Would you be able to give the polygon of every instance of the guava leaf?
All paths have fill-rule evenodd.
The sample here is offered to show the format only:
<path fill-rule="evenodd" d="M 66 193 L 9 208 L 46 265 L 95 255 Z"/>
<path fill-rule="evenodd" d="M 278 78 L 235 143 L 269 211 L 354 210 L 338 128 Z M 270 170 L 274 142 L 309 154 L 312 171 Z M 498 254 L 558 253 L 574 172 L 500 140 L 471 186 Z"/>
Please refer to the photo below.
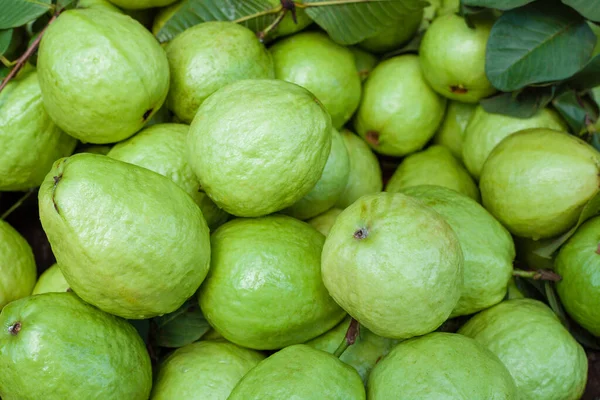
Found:
<path fill-rule="evenodd" d="M 582 69 L 590 59 L 596 41 L 596 37 L 584 18 L 570 8 L 559 3 L 535 2 L 522 7 L 505 12 L 496 22 L 491 31 L 487 46 L 486 57 L 486 74 L 491 83 L 498 89 L 507 92 L 518 90 L 530 84 L 563 80 L 570 77 Z"/>
<path fill-rule="evenodd" d="M 502 10 L 507 10 L 523 6 L 534 1 L 535 0 L 462 0 L 462 3 L 469 6 L 477 6 Z"/>
<path fill-rule="evenodd" d="M 569 125 L 571 129 L 575 134 L 580 135 L 586 132 L 588 123 L 596 120 L 598 116 L 595 102 L 591 97 L 587 98 L 578 94 L 574 91 L 568 91 L 556 97 L 552 103 L 557 110 Z"/>
<path fill-rule="evenodd" d="M 211 327 L 205 319 L 195 297 L 193 297 L 181 307 L 172 313 L 152 319 L 155 325 L 154 338 L 156 344 L 163 347 L 176 348 L 184 346 L 193 342 L 201 338 Z"/>
<path fill-rule="evenodd" d="M 37 18 L 52 8 L 51 0 L 0 0 L 0 25 L 0 29 L 5 29 L 18 27 Z"/>
<path fill-rule="evenodd" d="M 10 46 L 12 40 L 13 34 L 13 29 L 7 29 L 5 30 L 0 30 L 0 56 L 4 54 L 8 49 Z"/>
<path fill-rule="evenodd" d="M 600 85 L 600 54 L 592 58 L 581 71 L 577 72 L 573 77 L 568 80 L 568 86 L 581 90 L 586 89 L 590 89 Z"/>
<path fill-rule="evenodd" d="M 562 0 L 563 3 L 573 8 L 582 15 L 586 18 L 593 21 L 600 22 L 600 5 L 597 0 Z"/>
<path fill-rule="evenodd" d="M 554 95 L 556 87 L 554 86 L 535 88 L 529 87 L 520 92 L 507 93 L 503 93 L 481 100 L 480 103 L 485 110 L 490 113 L 503 114 L 518 118 L 528 118 L 533 116 L 539 109 L 543 108 L 550 103 Z"/>

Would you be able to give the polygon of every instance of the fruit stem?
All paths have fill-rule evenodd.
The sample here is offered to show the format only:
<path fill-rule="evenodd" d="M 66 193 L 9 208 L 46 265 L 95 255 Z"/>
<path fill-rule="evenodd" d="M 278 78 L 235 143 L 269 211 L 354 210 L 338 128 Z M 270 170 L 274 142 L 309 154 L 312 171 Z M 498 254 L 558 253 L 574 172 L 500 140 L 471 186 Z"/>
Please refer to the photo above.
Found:
<path fill-rule="evenodd" d="M 358 321 L 353 318 L 350 323 L 348 329 L 342 342 L 334 352 L 334 356 L 339 358 L 345 351 L 350 345 L 354 344 L 360 332 L 360 326 L 358 323 Z"/>
<path fill-rule="evenodd" d="M 527 271 L 518 269 L 514 269 L 511 275 L 535 280 L 540 280 L 558 282 L 563 278 L 561 276 L 552 271 L 548 270 L 541 269 L 533 271 Z"/>
<path fill-rule="evenodd" d="M 284 8 L 277 17 L 271 24 L 261 31 L 257 32 L 257 36 L 261 43 L 263 42 L 265 37 L 275 28 L 279 25 L 285 16 L 288 10 Z"/>
<path fill-rule="evenodd" d="M 20 198 L 7 210 L 0 216 L 0 220 L 4 220 L 13 212 L 19 207 L 20 207 L 25 200 L 34 192 L 34 189 L 31 189 L 27 192 Z"/>

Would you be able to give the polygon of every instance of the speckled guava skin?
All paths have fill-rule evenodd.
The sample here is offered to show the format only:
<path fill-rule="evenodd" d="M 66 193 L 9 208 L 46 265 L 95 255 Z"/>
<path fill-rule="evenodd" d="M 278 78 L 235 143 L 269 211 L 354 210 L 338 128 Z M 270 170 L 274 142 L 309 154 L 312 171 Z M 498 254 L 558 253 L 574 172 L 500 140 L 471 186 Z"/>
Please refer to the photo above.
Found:
<path fill-rule="evenodd" d="M 73 293 L 48 293 L 32 296 L 15 301 L 4 308 L 0 314 L 0 368 L 3 372 L 0 376 L 0 394 L 4 400 L 35 399 L 61 400 L 66 399 L 120 399 L 143 400 L 148 399 L 152 383 L 151 362 L 144 343 L 133 326 L 124 320 L 104 312 L 84 302 Z"/>
<path fill-rule="evenodd" d="M 33 253 L 31 248 L 27 241 L 10 225 L 6 222 L 0 219 L 0 309 L 10 302 L 30 295 L 36 282 L 36 265 Z"/>
<path fill-rule="evenodd" d="M 55 123 L 70 135 L 84 142 L 103 144 L 120 141 L 140 130 L 164 102 L 169 88 L 169 67 L 165 52 L 149 31 L 129 16 L 101 9 L 76 9 L 63 12 L 57 20 L 49 26 L 42 39 L 38 54 L 38 73 L 44 106 Z"/>
<path fill-rule="evenodd" d="M 463 103 L 456 101 L 449 101 L 445 116 L 443 121 L 433 139 L 433 143 L 447 147 L 458 160 L 463 161 L 463 144 L 466 127 L 477 105 L 467 103 Z"/>
<path fill-rule="evenodd" d="M 31 294 L 39 294 L 51 292 L 66 292 L 70 287 L 66 281 L 60 269 L 56 263 L 55 263 L 40 275 L 34 288 Z"/>
<path fill-rule="evenodd" d="M 385 53 L 399 48 L 413 37 L 417 31 L 421 23 L 423 16 L 423 9 L 417 12 L 406 14 L 403 19 L 393 22 L 393 24 L 384 28 L 377 34 L 362 41 L 358 45 L 364 49 L 377 54 Z"/>
<path fill-rule="evenodd" d="M 47 176 L 39 192 L 40 218 L 58 264 L 71 288 L 84 300 L 107 312 L 129 319 L 144 319 L 174 311 L 193 295 L 207 274 L 210 256 L 209 230 L 199 208 L 190 196 L 169 179 L 150 170 L 100 155 L 82 153 L 57 161 Z"/>

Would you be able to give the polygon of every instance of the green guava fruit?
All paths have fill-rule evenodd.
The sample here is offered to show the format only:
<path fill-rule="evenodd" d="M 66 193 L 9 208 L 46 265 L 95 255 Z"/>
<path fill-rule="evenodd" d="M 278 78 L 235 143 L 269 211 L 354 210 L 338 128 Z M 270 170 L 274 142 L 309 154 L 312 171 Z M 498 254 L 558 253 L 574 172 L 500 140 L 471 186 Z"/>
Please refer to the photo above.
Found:
<path fill-rule="evenodd" d="M 416 33 L 420 25 L 423 18 L 423 9 L 416 12 L 407 13 L 401 20 L 394 21 L 392 25 L 384 27 L 375 35 L 368 38 L 357 44 L 364 49 L 377 54 L 385 53 L 399 48 L 413 37 Z"/>
<path fill-rule="evenodd" d="M 436 400 L 440 399 L 451 400 L 477 399 L 498 400 L 518 400 L 517 389 L 514 381 L 509 372 L 496 355 L 475 340 L 458 334 L 435 332 L 424 336 L 401 342 L 373 369 L 368 382 L 368 396 L 369 400 L 408 399 Z"/>
<path fill-rule="evenodd" d="M 417 200 L 399 193 L 380 193 L 362 197 L 339 215 L 326 239 L 322 254 L 322 276 L 325 287 L 340 306 L 369 330 L 383 337 L 403 339 L 428 333 L 436 329 L 447 319 L 459 300 L 463 284 L 463 257 L 458 237 L 447 222 L 435 211 Z"/>
<path fill-rule="evenodd" d="M 516 248 L 517 258 L 520 262 L 524 263 L 529 269 L 543 269 L 550 270 L 554 269 L 554 262 L 552 257 L 547 257 L 537 254 L 537 251 L 548 244 L 544 241 L 536 241 L 532 239 L 514 236 L 514 240 Z"/>
<path fill-rule="evenodd" d="M 328 159 L 320 179 L 310 192 L 291 206 L 283 210 L 283 213 L 302 220 L 306 220 L 322 213 L 333 207 L 345 190 L 348 180 L 350 172 L 350 161 L 344 140 L 341 135 L 337 130 L 333 129 L 331 149 Z"/>
<path fill-rule="evenodd" d="M 189 129 L 188 125 L 168 123 L 169 124 L 159 124 L 143 130 L 131 138 L 115 145 L 107 155 L 112 158 L 146 168 L 169 178 L 193 198 L 202 211 L 203 216 L 212 231 L 227 220 L 228 214 L 215 205 L 205 193 L 201 191 L 200 185 L 189 164 L 186 156 L 187 146 L 186 140 Z"/>
<path fill-rule="evenodd" d="M 159 9 L 154 18 L 151 30 L 156 37 L 160 31 L 167 22 L 176 12 L 180 10 L 184 3 L 183 1 L 177 1 L 166 7 Z"/>
<path fill-rule="evenodd" d="M 269 36 L 273 38 L 287 36 L 299 32 L 308 26 L 313 22 L 304 9 L 297 6 L 295 8 L 295 15 L 296 19 L 295 23 L 291 11 L 287 11 L 286 14 L 279 24 L 269 33 Z M 277 7 L 282 5 L 280 0 L 266 0 L 273 7 Z M 297 4 L 304 2 L 301 0 L 297 0 L 293 2 Z"/>
<path fill-rule="evenodd" d="M 89 8 L 94 9 L 98 9 L 115 12 L 120 14 L 124 14 L 122 10 L 117 7 L 107 0 L 79 0 L 77 4 L 77 8 L 81 9 L 85 9 Z"/>
<path fill-rule="evenodd" d="M 343 210 L 335 207 L 307 221 L 311 225 L 326 237 L 328 235 L 337 217 Z"/>
<path fill-rule="evenodd" d="M 26 240 L 10 225 L 6 222 L 0 219 L 0 310 L 7 304 L 13 301 L 30 295 L 36 282 L 36 277 L 37 273 L 35 259 L 31 248 Z"/>
<path fill-rule="evenodd" d="M 441 16 L 453 13 L 458 13 L 460 6 L 460 0 L 428 0 L 429 5 L 424 8 L 423 21 L 421 22 L 420 31 L 425 31 L 429 26 L 434 19 Z"/>
<path fill-rule="evenodd" d="M 404 194 L 414 197 L 440 214 L 452 228 L 458 238 L 464 258 L 464 264 L 463 268 L 464 280 L 462 293 L 457 305 L 452 312 L 451 317 L 471 314 L 496 304 L 503 300 L 506 294 L 508 282 L 512 275 L 512 266 L 515 255 L 515 247 L 510 233 L 490 214 L 480 204 L 461 194 L 441 186 L 416 186 L 401 190 Z"/>
<path fill-rule="evenodd" d="M 289 207 L 310 192 L 321 177 L 330 152 L 332 137 L 331 119 L 323 106 L 309 91 L 294 84 L 278 80 L 242 80 L 220 89 L 203 102 L 188 133 L 189 161 L 205 192 L 220 207 L 231 214 L 242 217 L 254 217 L 266 215 Z"/>
<path fill-rule="evenodd" d="M 319 32 L 305 32 L 284 39 L 271 46 L 269 50 L 273 57 L 276 78 L 297 84 L 305 88 L 315 95 L 329 112 L 334 127 L 339 130 L 350 118 L 357 108 L 361 97 L 361 81 L 356 72 L 355 60 L 351 51 L 331 40 L 327 34 Z"/>
<path fill-rule="evenodd" d="M 321 279 L 320 260 L 324 236 L 307 224 L 283 214 L 254 219 L 236 219 L 223 225 L 214 232 L 211 238 L 212 254 L 209 273 L 199 292 L 199 303 L 206 319 L 226 339 L 241 346 L 261 350 L 272 350 L 307 341 L 329 330 L 343 319 L 345 314 L 329 295 Z"/>
<path fill-rule="evenodd" d="M 426 80 L 436 92 L 450 99 L 468 103 L 476 103 L 481 99 L 493 94 L 496 90 L 487 79 L 485 72 L 485 54 L 487 42 L 493 22 L 491 18 L 471 16 L 474 23 L 474 28 L 469 27 L 463 17 L 452 13 L 436 18 L 427 30 L 421 43 L 419 52 L 423 74 Z"/>
<path fill-rule="evenodd" d="M 40 275 L 31 294 L 33 295 L 38 294 L 53 292 L 66 292 L 70 287 L 60 269 L 56 263 L 55 263 Z"/>
<path fill-rule="evenodd" d="M 42 39 L 38 54 L 38 71 L 43 103 L 50 117 L 67 133 L 81 141 L 100 144 L 120 141 L 140 130 L 143 126 L 162 105 L 167 95 L 169 84 L 169 71 L 167 58 L 164 51 L 149 31 L 128 16 L 99 9 L 76 9 L 63 12 L 57 20 L 49 26 Z"/>
<path fill-rule="evenodd" d="M 399 192 L 406 188 L 421 185 L 437 185 L 449 188 L 470 197 L 479 203 L 480 199 L 479 190 L 473 180 L 464 167 L 452 154 L 447 148 L 437 145 L 433 145 L 425 150 L 412 154 L 405 158 L 398 167 L 386 185 L 386 191 L 391 192 Z"/>
<path fill-rule="evenodd" d="M 393 339 L 384 338 L 373 333 L 361 326 L 356 341 L 345 350 L 339 358 L 340 360 L 356 369 L 365 384 L 371 371 L 380 359 L 387 355 L 398 341 Z M 351 317 L 347 317 L 339 324 L 331 330 L 316 338 L 310 341 L 306 342 L 306 345 L 333 354 L 344 339 L 351 321 Z"/>
<path fill-rule="evenodd" d="M 287 347 L 281 350 L 262 361 L 242 378 L 231 394 L 228 400 L 274 400 L 287 399 L 310 400 L 314 399 L 343 400 L 362 400 L 366 399 L 364 387 L 359 375 L 354 369 L 327 352 L 314 349 L 306 345 L 299 344 Z"/>
<path fill-rule="evenodd" d="M 351 46 L 347 48 L 353 53 L 355 59 L 355 63 L 356 69 L 359 75 L 361 82 L 364 82 L 378 62 L 378 58 L 372 54 L 362 49 L 355 46 Z"/>
<path fill-rule="evenodd" d="M 0 394 L 5 400 L 20 399 L 45 399 L 52 400 L 75 399 L 121 399 L 144 400 L 149 398 L 152 382 L 151 362 L 144 343 L 133 326 L 120 318 L 107 314 L 84 302 L 73 293 L 48 293 L 27 297 L 13 302 L 5 307 L 0 314 L 0 371 Z"/>
<path fill-rule="evenodd" d="M 563 326 L 551 309 L 541 302 L 531 299 L 516 299 L 505 301 L 474 316 L 460 329 L 459 333 L 477 340 L 499 357 L 511 374 L 516 384 L 520 399 L 535 400 L 575 400 L 580 399 L 585 387 L 587 378 L 587 359 L 584 350 Z"/>
<path fill-rule="evenodd" d="M 494 148 L 483 167 L 480 183 L 480 188 L 484 206 L 514 235 L 533 239 L 548 238 L 563 233 L 575 224 L 584 206 L 598 192 L 599 178 L 600 154 L 592 147 L 575 136 L 548 129 L 529 129 L 514 134 L 506 138 Z"/>
<path fill-rule="evenodd" d="M 546 108 L 540 110 L 532 117 L 524 119 L 512 117 L 500 114 L 494 114 L 486 112 L 481 106 L 478 106 L 475 111 L 466 128 L 464 135 L 462 150 L 464 163 L 471 174 L 475 179 L 479 179 L 485 162 L 494 148 L 505 138 L 519 131 L 532 128 L 546 128 L 566 132 L 568 128 L 558 114 L 553 110 Z"/>
<path fill-rule="evenodd" d="M 380 192 L 383 188 L 382 173 L 377 157 L 373 153 L 365 141 L 348 130 L 343 130 L 341 134 L 344 140 L 349 157 L 350 163 L 350 170 L 348 180 L 345 188 L 335 205 L 338 208 L 345 208 L 364 195 Z"/>
<path fill-rule="evenodd" d="M 65 156 L 71 155 L 77 143 L 75 139 L 67 135 L 51 120 L 42 103 L 42 97 L 37 72 L 33 70 L 10 81 L 0 94 L 0 146 L 3 150 L 0 162 L 0 191 L 14 191 L 25 190 L 39 186 L 55 160 Z"/>
<path fill-rule="evenodd" d="M 169 179 L 147 169 L 99 155 L 81 153 L 56 162 L 41 186 L 39 194 L 40 219 L 60 268 L 70 286 L 82 299 L 106 312 L 130 319 L 144 319 L 174 311 L 193 295 L 207 274 L 210 255 L 209 231 L 201 212 L 191 197 Z"/>
<path fill-rule="evenodd" d="M 274 78 L 273 61 L 271 56 L 252 31 L 241 25 L 232 22 L 212 21 L 192 26 L 174 38 L 165 49 L 169 62 L 171 79 L 167 105 L 181 120 L 189 124 L 193 119 L 200 105 L 214 92 L 232 82 L 245 79 Z"/>
<path fill-rule="evenodd" d="M 183 399 L 190 400 L 197 399 L 226 400 L 235 386 L 243 376 L 265 358 L 262 354 L 256 351 L 240 347 L 229 342 L 207 341 L 202 341 L 193 343 L 178 349 L 167 358 L 161 365 L 151 395 L 152 400 L 163 400 Z"/>
<path fill-rule="evenodd" d="M 113 3 L 119 7 L 126 10 L 139 10 L 167 6 L 175 2 L 177 0 L 109 0 Z"/>
<path fill-rule="evenodd" d="M 596 336 L 600 336 L 600 256 L 598 252 L 600 240 L 600 217 L 595 217 L 579 227 L 574 235 L 562 246 L 555 261 L 555 270 L 563 279 L 556 285 L 558 293 L 563 305 L 571 317 L 579 324 Z"/>
<path fill-rule="evenodd" d="M 447 147 L 456 158 L 461 161 L 463 160 L 463 146 L 465 131 L 467 125 L 475 109 L 476 105 L 467 103 L 463 103 L 456 101 L 450 101 L 443 121 L 433 139 L 433 143 Z"/>
<path fill-rule="evenodd" d="M 432 137 L 443 119 L 446 104 L 446 100 L 431 89 L 422 76 L 419 57 L 415 55 L 404 55 L 385 60 L 376 66 L 365 83 L 363 95 L 354 123 L 357 133 L 364 138 L 374 150 L 382 154 L 394 156 L 402 156 L 420 150 Z"/>

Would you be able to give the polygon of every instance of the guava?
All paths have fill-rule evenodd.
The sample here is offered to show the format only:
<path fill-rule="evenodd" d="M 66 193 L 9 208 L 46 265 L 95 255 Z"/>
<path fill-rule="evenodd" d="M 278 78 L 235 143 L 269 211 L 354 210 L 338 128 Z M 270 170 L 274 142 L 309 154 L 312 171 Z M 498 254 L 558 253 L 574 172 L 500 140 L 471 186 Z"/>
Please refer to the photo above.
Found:
<path fill-rule="evenodd" d="M 131 138 L 117 144 L 113 147 L 107 155 L 112 158 L 146 168 L 169 178 L 193 198 L 202 211 L 203 216 L 212 231 L 227 220 L 228 214 L 215 205 L 209 197 L 203 192 L 197 179 L 189 164 L 186 156 L 187 146 L 186 138 L 189 130 L 189 125 L 168 123 L 166 124 L 159 124 L 143 130 Z"/>
<path fill-rule="evenodd" d="M 42 103 L 42 97 L 37 72 L 33 70 L 21 75 L 16 79 L 10 81 L 0 94 L 0 146 L 2 150 L 2 156 L 0 160 L 0 191 L 14 191 L 25 190 L 39 186 L 55 160 L 65 156 L 71 155 L 76 145 L 77 141 L 63 132 L 50 118 Z"/>
<path fill-rule="evenodd" d="M 325 236 L 327 236 L 339 214 L 344 210 L 337 208 L 334 207 L 327 211 L 306 221 L 321 233 Z"/>
<path fill-rule="evenodd" d="M 226 223 L 216 230 L 211 237 L 212 253 L 211 265 L 208 276 L 199 291 L 199 303 L 206 319 L 224 338 L 238 345 L 259 350 L 272 350 L 307 341 L 329 330 L 342 320 L 346 314 L 329 295 L 321 279 L 320 260 L 324 236 L 307 224 L 283 214 L 254 219 L 236 219 Z"/>
<path fill-rule="evenodd" d="M 226 400 L 235 386 L 243 376 L 265 358 L 262 354 L 256 351 L 240 347 L 227 341 L 202 341 L 193 343 L 178 349 L 167 358 L 160 366 L 152 392 L 151 400 L 194 399 Z"/>
<path fill-rule="evenodd" d="M 348 130 L 343 130 L 341 134 L 344 140 L 349 157 L 350 163 L 350 170 L 348 180 L 345 188 L 335 205 L 338 208 L 345 208 L 364 195 L 380 192 L 383 188 L 382 173 L 377 157 L 373 153 L 365 141 Z"/>
<path fill-rule="evenodd" d="M 339 358 L 340 360 L 356 369 L 365 384 L 371 371 L 380 359 L 387 355 L 398 341 L 393 339 L 384 338 L 373 333 L 361 326 L 356 341 L 345 350 Z M 351 317 L 347 317 L 339 324 L 331 330 L 316 338 L 310 341 L 306 342 L 308 346 L 334 354 L 338 347 L 344 340 L 351 321 Z"/>
<path fill-rule="evenodd" d="M 355 59 L 355 63 L 356 69 L 359 75 L 361 82 L 364 82 L 378 62 L 377 57 L 370 53 L 358 47 L 354 46 L 347 47 L 353 54 Z"/>
<path fill-rule="evenodd" d="M 77 4 L 77 8 L 82 9 L 88 8 L 105 10 L 123 14 L 123 11 L 117 7 L 107 0 L 79 0 Z"/>
<path fill-rule="evenodd" d="M 310 192 L 319 180 L 326 164 L 331 149 L 332 135 L 331 119 L 324 107 L 309 91 L 297 85 L 279 80 L 243 80 L 231 84 L 217 91 L 202 104 L 190 128 L 188 136 L 188 159 L 205 192 L 220 207 L 231 214 L 242 217 L 254 217 L 266 215 L 289 207 Z"/>
<path fill-rule="evenodd" d="M 283 213 L 302 220 L 306 220 L 322 213 L 334 206 L 346 188 L 350 172 L 350 162 L 348 153 L 344 140 L 338 131 L 333 128 L 331 150 L 328 159 L 320 179 L 310 192 L 291 206 L 283 210 Z"/>
<path fill-rule="evenodd" d="M 449 13 L 435 19 L 425 33 L 419 49 L 423 74 L 426 80 L 436 92 L 450 99 L 468 103 L 476 103 L 481 99 L 493 94 L 496 90 L 487 79 L 485 71 L 485 54 L 487 42 L 493 23 L 493 19 L 482 16 L 471 16 L 474 24 L 473 28 L 469 27 L 464 18 L 453 13 Z"/>
<path fill-rule="evenodd" d="M 274 78 L 273 61 L 271 56 L 252 31 L 234 22 L 210 21 L 190 27 L 170 41 L 166 48 L 166 53 L 169 61 L 171 82 L 167 102 L 168 107 L 185 123 L 191 123 L 200 105 L 214 92 L 232 82 L 245 79 Z"/>
<path fill-rule="evenodd" d="M 385 60 L 376 66 L 364 84 L 364 93 L 354 123 L 357 133 L 364 138 L 374 150 L 382 154 L 394 156 L 402 156 L 420 150 L 431 139 L 441 122 L 445 111 L 446 100 L 431 89 L 423 78 L 418 55 L 404 55 Z"/>
<path fill-rule="evenodd" d="M 150 359 L 144 343 L 133 326 L 122 319 L 106 313 L 84 302 L 73 293 L 48 293 L 27 297 L 13 302 L 5 307 L 0 314 L 0 370 L 0 395 L 5 399 L 45 399 L 52 400 L 97 398 L 143 400 L 148 399 L 152 383 L 152 371 Z"/>
<path fill-rule="evenodd" d="M 423 21 L 421 22 L 420 31 L 425 31 L 429 26 L 434 19 L 438 17 L 452 13 L 458 13 L 459 11 L 460 4 L 459 0 L 428 0 L 429 5 L 424 8 Z"/>
<path fill-rule="evenodd" d="M 35 284 L 37 275 L 35 259 L 31 248 L 27 241 L 10 225 L 6 222 L 0 219 L 0 310 L 7 304 L 13 301 L 30 295 Z"/>
<path fill-rule="evenodd" d="M 541 128 L 521 131 L 506 138 L 495 147 L 483 167 L 480 183 L 480 188 L 484 206 L 514 235 L 535 239 L 548 238 L 563 233 L 575 224 L 584 206 L 598 192 L 600 154 L 592 147 L 577 137 L 566 133 Z"/>
<path fill-rule="evenodd" d="M 447 222 L 435 211 L 414 198 L 398 193 L 381 193 L 362 197 L 342 212 L 338 217 L 326 239 L 322 254 L 322 275 L 324 284 L 330 294 L 341 307 L 368 329 L 378 335 L 389 338 L 403 339 L 428 333 L 436 329 L 447 319 L 459 300 L 463 284 L 463 257 L 458 237 Z"/>
<path fill-rule="evenodd" d="M 485 162 L 494 148 L 505 138 L 519 131 L 532 128 L 546 128 L 561 131 L 568 131 L 567 126 L 556 112 L 548 108 L 541 109 L 532 117 L 523 119 L 500 114 L 494 114 L 486 112 L 481 106 L 478 106 L 468 124 L 465 131 L 462 149 L 463 158 L 465 165 L 473 177 L 478 180 L 479 179 Z"/>
<path fill-rule="evenodd" d="M 177 0 L 109 0 L 113 3 L 119 7 L 128 10 L 136 10 L 167 6 L 175 2 Z"/>
<path fill-rule="evenodd" d="M 355 60 L 351 51 L 333 41 L 327 34 L 319 32 L 304 32 L 284 39 L 271 46 L 269 50 L 273 57 L 276 78 L 297 84 L 305 88 L 315 95 L 329 112 L 334 127 L 339 130 L 350 118 L 358 106 L 361 96 L 361 81 L 356 72 Z"/>
<path fill-rule="evenodd" d="M 563 279 L 555 285 L 563 305 L 571 317 L 578 323 L 594 335 L 600 337 L 600 255 L 599 251 L 600 235 L 600 217 L 595 217 L 578 228 L 576 232 L 561 248 L 555 260 L 555 270 Z"/>
<path fill-rule="evenodd" d="M 366 399 L 364 387 L 359 375 L 354 369 L 327 352 L 314 349 L 306 345 L 299 344 L 284 348 L 262 361 L 244 376 L 230 395 L 229 400 L 265 400 L 298 399 L 360 400 Z"/>
<path fill-rule="evenodd" d="M 130 319 L 144 319 L 174 311 L 193 295 L 207 274 L 210 256 L 209 230 L 199 208 L 190 196 L 169 179 L 147 169 L 100 155 L 82 153 L 57 161 L 46 177 L 39 191 L 40 218 L 58 264 L 72 290 L 84 300 L 106 312 Z"/>
<path fill-rule="evenodd" d="M 526 265 L 530 269 L 543 269 L 550 270 L 554 269 L 554 262 L 552 257 L 545 257 L 537 253 L 540 248 L 548 244 L 544 241 L 537 241 L 529 238 L 515 237 L 514 238 L 518 260 Z"/>
<path fill-rule="evenodd" d="M 508 282 L 512 275 L 512 266 L 515 255 L 515 247 L 510 233 L 486 210 L 479 204 L 471 199 L 459 193 L 441 186 L 414 186 L 401 191 L 417 199 L 437 212 L 443 217 L 457 235 L 462 251 L 464 259 L 463 273 L 464 279 L 462 294 L 451 316 L 469 315 L 501 302 L 506 294 Z"/>
<path fill-rule="evenodd" d="M 33 287 L 32 295 L 52 292 L 66 292 L 70 287 L 66 281 L 60 269 L 56 263 L 55 263 L 40 275 L 34 288 Z"/>
<path fill-rule="evenodd" d="M 421 23 L 423 16 L 423 9 L 416 12 L 411 12 L 404 15 L 402 19 L 394 21 L 392 25 L 384 27 L 375 35 L 361 41 L 358 45 L 367 50 L 379 54 L 400 48 L 405 43 L 409 41 L 416 33 Z"/>
<path fill-rule="evenodd" d="M 495 355 L 475 340 L 458 334 L 436 332 L 399 343 L 373 370 L 368 381 L 368 396 L 369 400 L 408 399 L 436 400 L 441 399 L 453 400 L 474 399 L 503 400 L 519 400 L 514 380 L 507 369 Z"/>
<path fill-rule="evenodd" d="M 55 123 L 67 133 L 81 141 L 100 144 L 120 141 L 139 131 L 164 102 L 169 88 L 169 71 L 167 58 L 164 51 L 149 31 L 128 16 L 99 9 L 76 9 L 63 12 L 60 16 L 45 32 L 38 51 L 38 73 L 44 107 Z"/>
<path fill-rule="evenodd" d="M 166 7 L 160 9 L 156 14 L 154 18 L 151 31 L 156 37 L 158 34 L 163 27 L 172 16 L 181 9 L 184 4 L 184 1 L 177 1 Z"/>
<path fill-rule="evenodd" d="M 537 400 L 575 400 L 580 399 L 586 385 L 588 364 L 585 351 L 563 326 L 551 309 L 541 302 L 531 299 L 516 299 L 505 301 L 474 316 L 457 332 L 475 339 L 497 355 L 510 372 L 516 384 L 520 399 Z"/>
<path fill-rule="evenodd" d="M 475 109 L 476 105 L 467 103 L 463 103 L 456 101 L 450 101 L 443 121 L 433 139 L 433 143 L 447 147 L 451 152 L 454 157 L 461 161 L 463 160 L 463 145 L 466 127 Z"/>
<path fill-rule="evenodd" d="M 452 189 L 469 197 L 478 202 L 480 201 L 479 190 L 471 177 L 464 167 L 452 154 L 447 148 L 437 145 L 433 145 L 424 150 L 410 155 L 403 160 L 394 173 L 386 185 L 386 191 L 391 192 L 399 192 L 409 187 L 421 185 L 438 185 Z"/>
<path fill-rule="evenodd" d="M 304 9 L 297 6 L 295 8 L 295 16 L 296 20 L 295 22 L 291 11 L 287 11 L 285 16 L 281 21 L 269 34 L 272 38 L 287 36 L 298 32 L 309 26 L 313 22 Z M 273 7 L 281 6 L 281 0 L 266 0 Z M 302 3 L 303 1 L 296 0 L 294 3 Z"/>

